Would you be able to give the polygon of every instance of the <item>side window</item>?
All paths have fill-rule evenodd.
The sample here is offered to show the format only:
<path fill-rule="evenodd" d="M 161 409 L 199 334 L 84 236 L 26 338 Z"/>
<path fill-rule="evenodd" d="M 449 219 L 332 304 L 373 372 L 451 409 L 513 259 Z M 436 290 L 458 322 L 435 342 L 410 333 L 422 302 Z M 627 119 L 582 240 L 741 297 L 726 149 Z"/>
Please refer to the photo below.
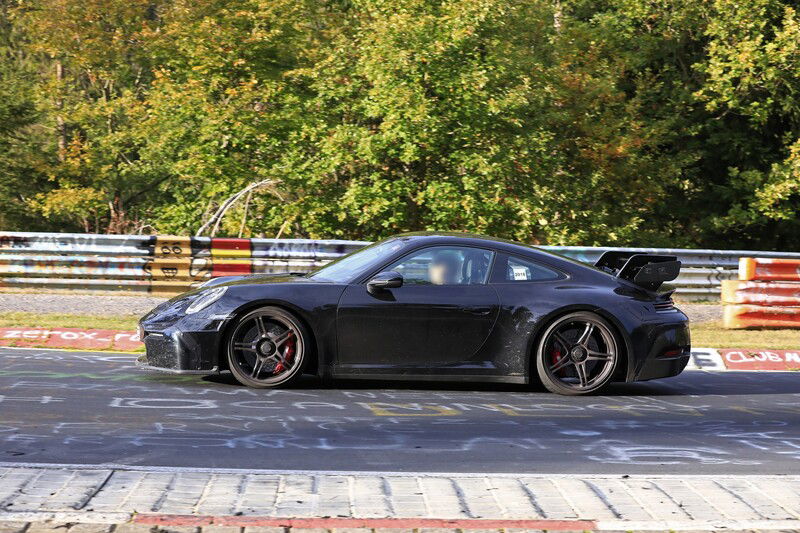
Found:
<path fill-rule="evenodd" d="M 493 282 L 512 282 L 541 281 L 554 280 L 563 277 L 560 273 L 534 261 L 512 256 L 504 256 L 497 264 L 493 278 Z"/>
<path fill-rule="evenodd" d="M 404 284 L 431 285 L 455 285 L 486 284 L 493 256 L 492 251 L 468 247 L 438 246 L 423 249 L 409 255 L 386 269 L 396 271 L 404 277 Z"/>

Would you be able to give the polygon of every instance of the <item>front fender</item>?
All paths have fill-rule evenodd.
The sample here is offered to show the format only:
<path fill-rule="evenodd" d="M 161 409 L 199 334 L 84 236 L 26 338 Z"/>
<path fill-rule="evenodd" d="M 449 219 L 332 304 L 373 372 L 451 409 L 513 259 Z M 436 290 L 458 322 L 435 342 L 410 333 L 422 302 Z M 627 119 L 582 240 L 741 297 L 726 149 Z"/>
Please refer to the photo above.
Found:
<path fill-rule="evenodd" d="M 317 369 L 318 373 L 323 372 L 334 359 L 336 347 L 336 306 L 345 286 L 329 284 L 266 284 L 264 285 L 232 285 L 227 296 L 229 310 L 225 322 L 220 330 L 221 337 L 219 359 L 220 367 L 226 367 L 227 363 L 224 354 L 225 340 L 231 328 L 241 316 L 259 307 L 272 306 L 279 307 L 294 314 L 305 325 L 312 337 L 311 345 L 316 353 Z"/>

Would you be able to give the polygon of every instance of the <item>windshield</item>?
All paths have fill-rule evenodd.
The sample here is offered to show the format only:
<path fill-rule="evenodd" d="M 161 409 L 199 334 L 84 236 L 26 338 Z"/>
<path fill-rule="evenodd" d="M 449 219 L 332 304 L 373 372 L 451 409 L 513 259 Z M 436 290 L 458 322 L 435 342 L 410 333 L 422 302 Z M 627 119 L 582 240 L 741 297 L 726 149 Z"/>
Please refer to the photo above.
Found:
<path fill-rule="evenodd" d="M 334 261 L 310 273 L 308 277 L 312 279 L 337 283 L 346 283 L 355 279 L 370 268 L 386 259 L 405 246 L 406 241 L 394 238 L 381 242 L 375 243 Z"/>

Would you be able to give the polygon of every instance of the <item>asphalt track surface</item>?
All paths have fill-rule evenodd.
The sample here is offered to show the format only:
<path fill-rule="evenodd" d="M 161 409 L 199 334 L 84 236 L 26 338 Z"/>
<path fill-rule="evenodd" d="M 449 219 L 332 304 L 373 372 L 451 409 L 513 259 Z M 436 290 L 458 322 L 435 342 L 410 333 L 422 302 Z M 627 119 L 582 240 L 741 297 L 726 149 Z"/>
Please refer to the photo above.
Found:
<path fill-rule="evenodd" d="M 800 474 L 800 373 L 687 371 L 680 377 L 643 383 L 614 385 L 605 395 L 579 398 L 557 396 L 532 387 L 436 383 L 321 382 L 311 378 L 288 390 L 253 390 L 237 385 L 229 374 L 206 377 L 149 373 L 135 368 L 132 355 L 31 349 L 0 348 L 0 462 L 154 466 L 274 470 L 423 472 L 627 474 Z"/>

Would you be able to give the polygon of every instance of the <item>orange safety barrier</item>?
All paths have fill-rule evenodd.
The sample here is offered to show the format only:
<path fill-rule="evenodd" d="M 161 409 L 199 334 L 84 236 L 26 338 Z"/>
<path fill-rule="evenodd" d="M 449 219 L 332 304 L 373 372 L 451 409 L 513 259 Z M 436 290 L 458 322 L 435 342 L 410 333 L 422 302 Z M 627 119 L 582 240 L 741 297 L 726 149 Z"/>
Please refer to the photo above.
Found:
<path fill-rule="evenodd" d="M 739 279 L 745 281 L 755 280 L 764 281 L 791 281 L 800 282 L 800 259 L 780 259 L 758 258 L 742 257 L 739 261 Z"/>
<path fill-rule="evenodd" d="M 723 324 L 725 328 L 732 329 L 759 328 L 800 328 L 800 307 L 772 307 L 749 305 L 724 305 Z"/>
<path fill-rule="evenodd" d="M 800 283 L 784 282 L 765 282 L 730 280 L 723 280 L 721 287 L 722 304 L 745 304 L 765 306 L 800 306 Z"/>
<path fill-rule="evenodd" d="M 732 329 L 753 328 L 800 328 L 800 260 L 795 259 L 742 257 L 739 261 L 739 280 L 724 280 L 721 285 L 721 298 L 724 305 L 723 320 L 724 327 Z"/>

